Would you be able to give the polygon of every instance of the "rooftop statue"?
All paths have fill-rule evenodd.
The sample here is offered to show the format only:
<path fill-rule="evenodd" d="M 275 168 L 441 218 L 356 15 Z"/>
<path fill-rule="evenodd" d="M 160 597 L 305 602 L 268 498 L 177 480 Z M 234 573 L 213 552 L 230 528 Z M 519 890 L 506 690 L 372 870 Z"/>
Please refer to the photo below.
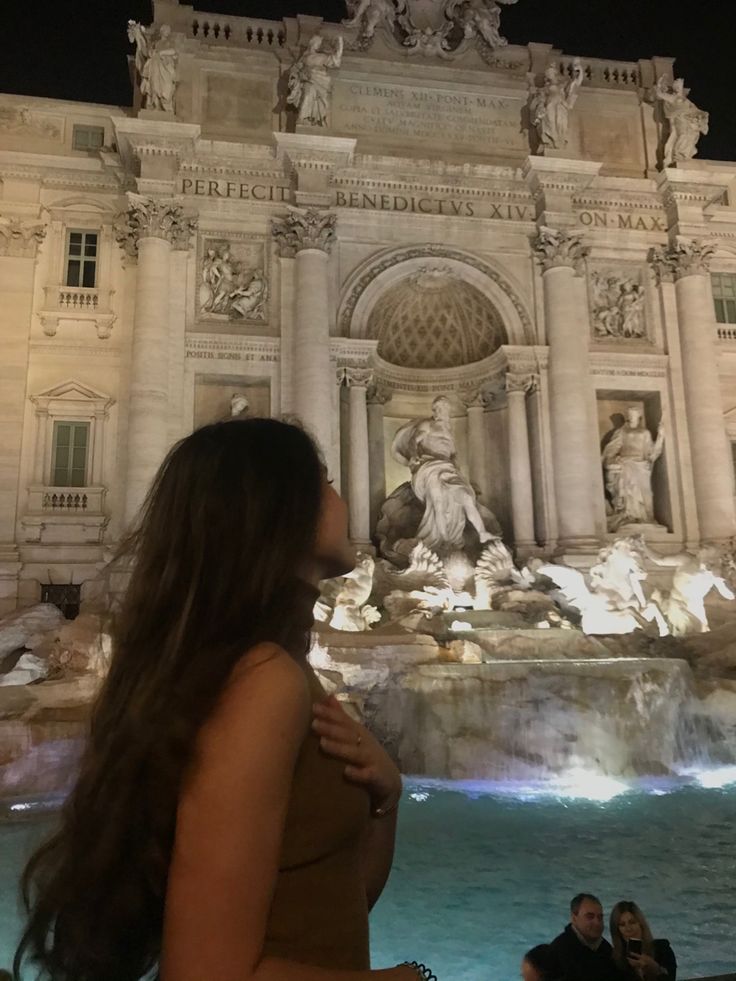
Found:
<path fill-rule="evenodd" d="M 127 27 L 128 40 L 136 45 L 135 65 L 143 101 L 144 108 L 174 113 L 176 88 L 178 83 L 178 54 L 171 38 L 171 28 L 164 24 L 156 31 L 155 27 L 144 28 L 140 23 L 130 20 Z"/>
<path fill-rule="evenodd" d="M 289 71 L 287 103 L 296 107 L 298 111 L 297 122 L 326 127 L 328 120 L 330 94 L 332 82 L 328 70 L 337 68 L 341 65 L 343 50 L 343 38 L 338 34 L 334 45 L 320 34 L 315 34 L 310 39 L 306 48 L 295 62 Z"/>
<path fill-rule="evenodd" d="M 500 33 L 501 5 L 515 4 L 519 0 L 347 0 L 349 17 L 342 22 L 345 27 L 359 29 L 358 38 L 351 46 L 363 49 L 369 47 L 378 29 L 383 27 L 386 36 L 407 48 L 410 52 L 447 59 L 463 53 L 474 42 L 486 53 L 506 45 L 507 41 Z"/>
<path fill-rule="evenodd" d="M 574 59 L 571 79 L 566 80 L 553 65 L 544 72 L 544 82 L 541 87 L 537 86 L 534 74 L 528 73 L 529 98 L 528 103 L 529 123 L 533 131 L 533 152 L 542 154 L 549 149 L 564 149 L 568 143 L 569 116 L 577 101 L 579 90 L 584 80 L 584 70 L 580 59 Z"/>
<path fill-rule="evenodd" d="M 661 105 L 668 125 L 666 140 L 663 150 L 663 167 L 670 167 L 692 159 L 697 154 L 697 145 L 701 135 L 707 135 L 709 128 L 709 114 L 696 106 L 688 97 L 689 93 L 682 78 L 676 79 L 670 89 L 665 78 L 661 77 L 658 81 L 655 91 L 655 98 Z"/>

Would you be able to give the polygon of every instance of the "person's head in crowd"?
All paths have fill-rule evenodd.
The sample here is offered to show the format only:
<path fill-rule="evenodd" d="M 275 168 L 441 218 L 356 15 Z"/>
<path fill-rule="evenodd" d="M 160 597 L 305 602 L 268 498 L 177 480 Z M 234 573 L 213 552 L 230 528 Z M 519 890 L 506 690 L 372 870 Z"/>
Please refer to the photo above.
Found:
<path fill-rule="evenodd" d="M 604 920 L 602 904 L 595 895 L 584 893 L 579 893 L 571 901 L 570 907 L 571 915 L 571 923 L 575 931 L 588 943 L 594 944 L 602 938 L 604 927 Z"/>
<path fill-rule="evenodd" d="M 652 956 L 654 947 L 652 934 L 645 916 L 637 904 L 632 901 L 620 901 L 613 907 L 610 917 L 610 931 L 614 954 L 614 958 L 619 964 L 624 965 L 628 963 L 627 959 L 626 942 L 633 939 L 642 941 L 642 952 L 647 955 Z"/>
<path fill-rule="evenodd" d="M 523 981 L 556 981 L 561 975 L 561 969 L 556 956 L 549 944 L 540 944 L 526 952 L 522 961 L 520 974 Z"/>

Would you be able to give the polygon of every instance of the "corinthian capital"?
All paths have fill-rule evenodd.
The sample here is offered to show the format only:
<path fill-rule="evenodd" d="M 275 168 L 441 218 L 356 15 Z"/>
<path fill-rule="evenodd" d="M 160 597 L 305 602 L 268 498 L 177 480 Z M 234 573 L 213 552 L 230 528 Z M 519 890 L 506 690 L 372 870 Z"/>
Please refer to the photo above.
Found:
<path fill-rule="evenodd" d="M 316 209 L 301 209 L 289 205 L 289 214 L 284 218 L 276 218 L 272 220 L 272 234 L 283 257 L 291 257 L 303 250 L 316 249 L 329 253 L 335 240 L 335 226 L 337 217 L 334 213 L 322 212 Z"/>
<path fill-rule="evenodd" d="M 505 379 L 505 385 L 507 393 L 511 394 L 515 393 L 530 394 L 537 390 L 538 384 L 538 376 L 534 374 L 529 374 L 523 375 L 507 372 Z"/>
<path fill-rule="evenodd" d="M 669 282 L 676 281 L 690 275 L 705 275 L 709 273 L 711 261 L 716 249 L 715 244 L 698 239 L 690 241 L 682 240 L 673 245 L 653 248 L 650 254 L 650 259 L 659 282 Z"/>
<path fill-rule="evenodd" d="M 152 237 L 164 239 L 179 249 L 189 247 L 190 236 L 196 228 L 197 218 L 184 215 L 182 207 L 174 200 L 156 199 L 128 191 L 128 208 L 116 217 L 114 225 L 115 239 L 129 257 L 137 257 L 139 241 L 143 238 Z"/>
<path fill-rule="evenodd" d="M 540 263 L 544 272 L 556 267 L 572 267 L 577 275 L 582 274 L 584 261 L 591 250 L 583 244 L 582 233 L 562 229 L 558 230 L 541 225 L 537 239 L 533 243 L 533 248 L 537 259 Z"/>
<path fill-rule="evenodd" d="M 349 387 L 358 387 L 368 389 L 373 380 L 373 370 L 366 368 L 350 367 L 346 367 L 345 372 L 345 384 Z"/>
<path fill-rule="evenodd" d="M 35 257 L 39 245 L 46 236 L 46 227 L 43 223 L 25 220 L 20 218 L 12 218 L 0 217 L 0 256 L 31 258 Z"/>

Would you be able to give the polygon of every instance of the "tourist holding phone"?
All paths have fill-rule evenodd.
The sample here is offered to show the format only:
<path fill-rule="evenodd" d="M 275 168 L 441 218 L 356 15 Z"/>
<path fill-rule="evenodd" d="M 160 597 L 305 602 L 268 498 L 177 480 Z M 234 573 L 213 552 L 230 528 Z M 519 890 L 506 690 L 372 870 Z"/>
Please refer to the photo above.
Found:
<path fill-rule="evenodd" d="M 614 961 L 621 970 L 630 975 L 634 975 L 647 980 L 658 978 L 675 981 L 677 968 L 676 958 L 668 940 L 662 939 L 653 939 L 650 927 L 640 908 L 633 901 L 621 901 L 613 907 L 610 919 L 610 929 Z"/>

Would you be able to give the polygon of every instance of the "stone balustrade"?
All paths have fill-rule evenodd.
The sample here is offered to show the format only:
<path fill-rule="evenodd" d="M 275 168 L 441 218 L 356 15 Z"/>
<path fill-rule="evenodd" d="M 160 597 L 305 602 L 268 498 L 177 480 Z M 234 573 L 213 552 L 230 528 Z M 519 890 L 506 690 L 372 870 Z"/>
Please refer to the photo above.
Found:
<path fill-rule="evenodd" d="M 717 335 L 719 342 L 731 345 L 736 344 L 736 325 L 726 324 L 719 324 L 717 328 Z"/>
<path fill-rule="evenodd" d="M 82 513 L 99 515 L 103 513 L 104 500 L 106 492 L 105 488 L 100 486 L 80 487 L 62 487 L 33 485 L 29 488 L 28 513 L 61 514 L 77 514 Z"/>
<path fill-rule="evenodd" d="M 220 42 L 230 42 L 235 45 L 260 46 L 267 48 L 280 48 L 285 46 L 287 34 L 286 29 L 277 22 L 237 17 L 222 19 L 206 14 L 196 14 L 189 27 L 190 37 L 211 43 Z"/>

